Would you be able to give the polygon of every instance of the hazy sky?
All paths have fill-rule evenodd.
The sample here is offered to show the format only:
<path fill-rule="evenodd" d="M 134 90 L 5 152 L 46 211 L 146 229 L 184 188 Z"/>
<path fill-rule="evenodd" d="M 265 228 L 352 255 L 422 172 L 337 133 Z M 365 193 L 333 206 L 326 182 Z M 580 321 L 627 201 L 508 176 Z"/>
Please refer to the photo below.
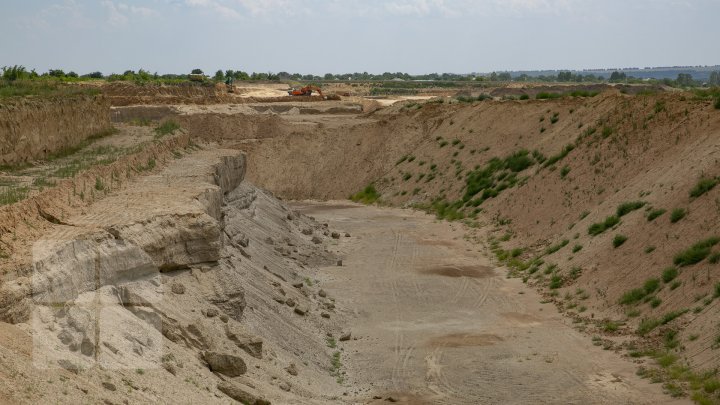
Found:
<path fill-rule="evenodd" d="M 0 66 L 20 64 L 43 71 L 53 67 L 84 73 L 97 70 L 108 73 L 140 68 L 163 73 L 184 73 L 197 66 L 208 72 L 224 69 L 264 72 L 339 73 L 362 71 L 374 73 L 402 71 L 412 73 L 451 72 L 459 73 L 501 70 L 566 69 L 720 64 L 717 42 L 720 37 L 720 0 L 276 0 L 4 0 L 0 19 Z"/>

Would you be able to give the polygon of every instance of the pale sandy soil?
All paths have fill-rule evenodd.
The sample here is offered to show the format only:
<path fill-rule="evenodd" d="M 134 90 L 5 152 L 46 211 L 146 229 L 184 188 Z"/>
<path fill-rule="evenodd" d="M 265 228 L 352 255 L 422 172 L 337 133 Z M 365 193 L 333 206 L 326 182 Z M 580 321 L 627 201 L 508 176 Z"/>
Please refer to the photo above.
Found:
<path fill-rule="evenodd" d="M 353 340 L 343 343 L 342 363 L 347 370 L 347 386 L 368 387 L 369 391 L 359 390 L 356 402 L 365 403 L 369 395 L 382 397 L 381 403 L 390 396 L 404 403 L 460 404 L 516 403 L 627 404 L 682 403 L 662 394 L 660 387 L 635 376 L 636 365 L 593 345 L 590 337 L 574 330 L 571 321 L 561 316 L 552 304 L 542 304 L 540 296 L 516 279 L 507 279 L 503 270 L 497 268 L 480 252 L 463 239 L 463 228 L 414 211 L 336 203 L 300 203 L 294 208 L 336 228 L 348 230 L 354 238 L 339 247 L 345 256 L 343 268 L 327 267 L 320 276 L 325 289 L 350 309 Z"/>

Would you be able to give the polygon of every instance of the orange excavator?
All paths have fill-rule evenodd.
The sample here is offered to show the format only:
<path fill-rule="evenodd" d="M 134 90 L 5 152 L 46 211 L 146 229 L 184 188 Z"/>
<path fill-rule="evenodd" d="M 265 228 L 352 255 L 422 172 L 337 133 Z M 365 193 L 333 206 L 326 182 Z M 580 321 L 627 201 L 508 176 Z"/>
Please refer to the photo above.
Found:
<path fill-rule="evenodd" d="M 288 94 L 292 96 L 311 96 L 313 92 L 314 91 L 319 92 L 318 93 L 324 100 L 324 97 L 322 91 L 319 87 L 310 85 L 297 89 L 292 89 L 288 91 Z"/>

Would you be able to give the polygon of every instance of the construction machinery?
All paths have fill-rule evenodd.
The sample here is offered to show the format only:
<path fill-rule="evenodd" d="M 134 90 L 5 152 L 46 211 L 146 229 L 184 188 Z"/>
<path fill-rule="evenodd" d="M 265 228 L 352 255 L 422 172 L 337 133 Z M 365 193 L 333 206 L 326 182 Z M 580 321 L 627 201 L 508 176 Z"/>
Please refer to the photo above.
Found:
<path fill-rule="evenodd" d="M 318 93 L 324 100 L 324 97 L 322 91 L 319 87 L 310 85 L 297 89 L 292 89 L 288 91 L 288 94 L 292 96 L 311 96 L 313 92 L 314 91 L 319 92 Z"/>

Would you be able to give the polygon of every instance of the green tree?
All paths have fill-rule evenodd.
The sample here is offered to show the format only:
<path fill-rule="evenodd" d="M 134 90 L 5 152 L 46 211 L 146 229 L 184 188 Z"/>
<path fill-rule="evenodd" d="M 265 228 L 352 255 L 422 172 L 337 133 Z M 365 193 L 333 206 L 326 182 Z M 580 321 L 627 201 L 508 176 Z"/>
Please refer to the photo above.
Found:
<path fill-rule="evenodd" d="M 223 71 L 222 70 L 218 70 L 215 74 L 214 76 L 214 80 L 220 82 L 224 81 L 225 79 L 225 75 Z"/>
<path fill-rule="evenodd" d="M 709 76 L 708 84 L 711 86 L 720 86 L 720 71 L 714 71 L 710 73 L 710 78 Z"/>
<path fill-rule="evenodd" d="M 609 80 L 612 82 L 622 82 L 626 80 L 627 78 L 626 74 L 623 72 L 614 71 L 611 75 Z"/>
<path fill-rule="evenodd" d="M 688 73 L 680 73 L 677 78 L 676 81 L 678 85 L 685 87 L 694 85 L 694 81 L 692 75 Z"/>
<path fill-rule="evenodd" d="M 52 69 L 48 71 L 48 75 L 52 77 L 62 78 L 65 77 L 65 72 L 61 69 Z"/>
<path fill-rule="evenodd" d="M 9 67 L 6 66 L 2 68 L 2 79 L 9 81 L 15 81 L 20 79 L 24 79 L 30 76 L 25 67 L 16 65 L 15 66 Z"/>
<path fill-rule="evenodd" d="M 198 68 L 191 70 L 191 74 L 197 74 L 201 75 L 205 73 L 200 69 Z"/>

